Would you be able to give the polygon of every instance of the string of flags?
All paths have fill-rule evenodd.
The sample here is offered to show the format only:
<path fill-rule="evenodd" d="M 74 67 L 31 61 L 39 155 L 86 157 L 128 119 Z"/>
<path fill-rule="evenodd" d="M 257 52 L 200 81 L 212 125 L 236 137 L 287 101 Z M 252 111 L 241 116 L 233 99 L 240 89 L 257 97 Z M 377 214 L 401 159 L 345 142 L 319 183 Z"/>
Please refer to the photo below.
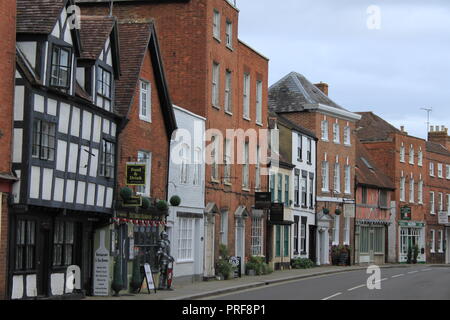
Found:
<path fill-rule="evenodd" d="M 123 218 L 112 218 L 112 223 L 118 225 L 122 223 L 131 223 L 135 225 L 146 226 L 165 226 L 166 224 L 164 221 L 148 220 L 133 219 Z"/>

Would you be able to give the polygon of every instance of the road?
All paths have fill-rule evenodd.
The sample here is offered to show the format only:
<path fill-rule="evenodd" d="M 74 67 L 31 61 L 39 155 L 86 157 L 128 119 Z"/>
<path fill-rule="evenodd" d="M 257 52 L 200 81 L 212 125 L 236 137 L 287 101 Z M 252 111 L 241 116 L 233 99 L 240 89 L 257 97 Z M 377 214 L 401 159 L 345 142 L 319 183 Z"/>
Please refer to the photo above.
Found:
<path fill-rule="evenodd" d="M 367 286 L 368 279 L 371 274 L 367 274 L 365 270 L 354 271 L 328 275 L 281 283 L 219 296 L 206 298 L 202 300 L 450 300 L 450 267 L 435 267 L 416 265 L 418 266 L 391 268 L 382 268 L 379 282 L 381 289 L 369 290 Z"/>

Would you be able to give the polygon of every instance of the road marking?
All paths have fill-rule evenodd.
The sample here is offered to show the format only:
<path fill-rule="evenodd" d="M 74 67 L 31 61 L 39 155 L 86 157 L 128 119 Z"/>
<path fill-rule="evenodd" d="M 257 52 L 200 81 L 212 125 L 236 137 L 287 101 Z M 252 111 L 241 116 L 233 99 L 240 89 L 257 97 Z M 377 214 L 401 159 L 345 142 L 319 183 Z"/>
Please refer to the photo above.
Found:
<path fill-rule="evenodd" d="M 364 284 L 363 285 L 357 286 L 347 290 L 348 291 L 352 291 L 366 286 L 368 285 Z"/>
<path fill-rule="evenodd" d="M 327 297 L 321 300 L 328 300 L 337 296 L 341 295 L 342 293 L 343 292 L 339 292 L 331 296 Z"/>
<path fill-rule="evenodd" d="M 381 282 L 387 280 L 388 280 L 388 278 L 384 278 L 380 280 L 376 280 L 375 283 Z"/>
<path fill-rule="evenodd" d="M 408 272 L 408 274 L 414 274 L 420 272 L 418 271 L 410 271 L 412 272 Z"/>
<path fill-rule="evenodd" d="M 400 277 L 405 275 L 403 274 L 400 274 L 392 276 L 392 278 L 395 278 Z"/>

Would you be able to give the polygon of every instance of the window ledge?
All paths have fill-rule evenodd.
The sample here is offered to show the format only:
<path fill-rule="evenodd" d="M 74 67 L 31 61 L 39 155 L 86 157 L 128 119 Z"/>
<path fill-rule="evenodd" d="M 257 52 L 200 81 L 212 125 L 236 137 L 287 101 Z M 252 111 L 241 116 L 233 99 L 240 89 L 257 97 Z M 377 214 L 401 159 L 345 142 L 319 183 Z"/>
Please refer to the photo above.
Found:
<path fill-rule="evenodd" d="M 225 110 L 225 114 L 230 115 L 228 116 L 233 116 L 233 113 L 229 111 Z"/>
<path fill-rule="evenodd" d="M 220 181 L 218 180 L 216 180 L 212 178 L 211 181 L 211 183 L 216 184 L 220 184 Z"/>
<path fill-rule="evenodd" d="M 139 118 L 140 120 L 150 123 L 152 122 L 150 118 L 146 117 L 144 117 L 140 115 Z"/>
<path fill-rule="evenodd" d="M 220 106 L 215 106 L 217 105 L 212 104 L 212 107 L 218 110 L 222 109 L 221 108 Z"/>
<path fill-rule="evenodd" d="M 179 260 L 178 262 L 178 259 L 176 263 L 179 264 L 187 264 L 194 263 L 194 260 Z"/>
<path fill-rule="evenodd" d="M 234 51 L 233 47 L 227 44 L 226 47 L 228 49 L 233 52 Z"/>
<path fill-rule="evenodd" d="M 219 43 L 221 43 L 221 39 L 214 35 L 213 34 L 213 38 Z"/>
<path fill-rule="evenodd" d="M 232 186 L 232 183 L 228 182 L 223 182 L 224 185 L 228 186 Z"/>
<path fill-rule="evenodd" d="M 243 119 L 250 122 L 252 120 L 250 118 L 243 116 Z"/>
<path fill-rule="evenodd" d="M 249 192 L 250 192 L 250 189 L 246 187 L 243 186 L 242 189 L 242 191 Z"/>
<path fill-rule="evenodd" d="M 263 123 L 256 121 L 256 125 L 263 127 Z"/>

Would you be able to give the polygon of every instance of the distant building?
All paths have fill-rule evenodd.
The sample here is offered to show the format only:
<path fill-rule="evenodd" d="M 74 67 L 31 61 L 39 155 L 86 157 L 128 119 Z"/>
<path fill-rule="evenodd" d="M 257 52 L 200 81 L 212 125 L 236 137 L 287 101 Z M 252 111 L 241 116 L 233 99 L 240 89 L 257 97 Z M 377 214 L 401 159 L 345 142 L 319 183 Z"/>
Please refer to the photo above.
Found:
<path fill-rule="evenodd" d="M 328 85 L 324 83 L 314 85 L 302 75 L 292 71 L 269 88 L 269 109 L 297 124 L 311 131 L 318 137 L 317 148 L 317 203 L 315 209 L 317 217 L 318 232 L 317 245 L 319 249 L 316 263 L 321 264 L 329 264 L 329 246 L 353 245 L 353 230 L 355 211 L 355 190 L 354 185 L 355 151 L 356 136 L 354 132 L 356 122 L 362 117 L 345 109 L 337 104 L 328 97 Z"/>
<path fill-rule="evenodd" d="M 355 263 L 360 264 L 365 263 L 379 265 L 387 262 L 389 245 L 388 240 L 388 229 L 395 231 L 396 227 L 395 219 L 391 219 L 391 201 L 395 188 L 394 184 L 389 177 L 377 168 L 369 153 L 361 143 L 357 141 L 356 150 L 356 167 L 355 171 L 356 187 L 356 217 L 355 240 Z"/>
<path fill-rule="evenodd" d="M 174 110 L 178 128 L 177 135 L 171 138 L 171 157 L 169 168 L 168 198 L 170 199 L 174 196 L 179 196 L 182 202 L 178 207 L 170 206 L 167 228 L 172 245 L 171 249 L 172 255 L 175 259 L 174 270 L 175 283 L 203 280 L 204 254 L 204 231 L 205 219 L 204 215 L 205 205 L 205 164 L 203 160 L 205 149 L 205 143 L 203 139 L 205 132 L 205 123 L 206 119 L 175 105 Z"/>
<path fill-rule="evenodd" d="M 396 190 L 392 198 L 395 203 L 391 205 L 397 228 L 395 232 L 390 229 L 388 239 L 389 245 L 388 262 L 407 262 L 408 252 L 417 246 L 419 250 L 418 261 L 425 262 L 428 256 L 426 238 L 426 229 L 427 201 L 426 188 L 427 170 L 426 155 L 427 149 L 425 140 L 408 135 L 407 131 L 397 129 L 381 118 L 371 112 L 363 112 L 361 120 L 357 124 L 357 134 L 359 139 L 371 156 L 374 165 L 394 182 Z"/>

